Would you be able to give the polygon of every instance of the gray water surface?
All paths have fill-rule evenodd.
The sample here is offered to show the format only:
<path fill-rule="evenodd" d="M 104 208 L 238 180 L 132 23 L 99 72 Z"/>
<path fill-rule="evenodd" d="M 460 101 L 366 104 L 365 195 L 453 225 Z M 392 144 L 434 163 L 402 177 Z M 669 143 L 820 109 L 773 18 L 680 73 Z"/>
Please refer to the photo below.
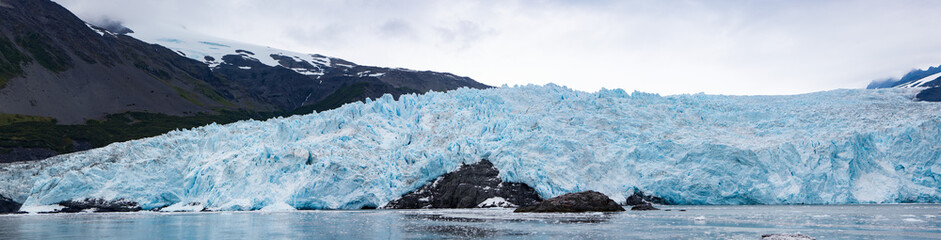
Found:
<path fill-rule="evenodd" d="M 941 204 L 896 204 L 890 205 L 784 206 L 660 206 L 667 211 L 559 214 L 512 213 L 512 209 L 388 210 L 265 212 L 160 213 L 154 212 L 122 213 L 91 213 L 24 215 L 0 215 L 0 239 L 311 239 L 426 239 L 459 238 L 514 239 L 759 239 L 762 234 L 777 233 L 801 233 L 821 239 L 941 239 Z"/>

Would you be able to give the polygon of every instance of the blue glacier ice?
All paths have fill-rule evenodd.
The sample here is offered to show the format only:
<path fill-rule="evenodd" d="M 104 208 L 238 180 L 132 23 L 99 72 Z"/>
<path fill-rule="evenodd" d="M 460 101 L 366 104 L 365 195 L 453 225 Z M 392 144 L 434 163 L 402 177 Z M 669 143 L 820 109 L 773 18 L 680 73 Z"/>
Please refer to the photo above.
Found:
<path fill-rule="evenodd" d="M 591 94 L 550 84 L 545 86 L 504 87 L 484 90 L 461 89 L 445 93 L 403 96 L 397 101 L 388 95 L 365 103 L 352 103 L 331 111 L 262 121 L 247 121 L 175 131 L 156 137 L 112 144 L 107 147 L 54 157 L 43 161 L 0 165 L 0 194 L 24 203 L 24 209 L 37 208 L 72 199 L 94 198 L 135 200 L 145 209 L 198 204 L 217 210 L 316 209 L 357 209 L 366 205 L 380 206 L 463 164 L 488 159 L 500 170 L 502 180 L 530 184 L 545 198 L 585 190 L 597 190 L 623 202 L 636 188 L 678 204 L 802 204 L 941 202 L 941 104 L 911 101 L 919 89 L 837 90 L 789 96 L 724 96 L 700 94 L 667 96 L 619 90 L 602 90 Z"/>

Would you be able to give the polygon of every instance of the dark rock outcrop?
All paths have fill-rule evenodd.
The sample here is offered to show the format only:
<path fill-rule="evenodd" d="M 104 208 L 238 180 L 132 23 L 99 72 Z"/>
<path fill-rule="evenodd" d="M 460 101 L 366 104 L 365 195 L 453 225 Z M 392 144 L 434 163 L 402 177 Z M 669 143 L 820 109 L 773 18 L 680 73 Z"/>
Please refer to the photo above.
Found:
<path fill-rule="evenodd" d="M 515 210 L 515 212 L 602 212 L 625 211 L 619 204 L 604 194 L 594 191 L 587 191 L 583 192 L 566 194 L 546 200 L 537 205 L 521 207 Z"/>
<path fill-rule="evenodd" d="M 384 208 L 401 209 L 444 208 L 464 208 L 487 207 L 482 205 L 505 207 L 524 206 L 535 204 L 541 200 L 537 192 L 526 184 L 518 183 L 503 182 L 498 176 L 500 172 L 487 160 L 483 160 L 474 164 L 460 166 L 458 170 L 444 175 L 414 191 L 406 194 L 399 198 L 388 203 Z"/>
<path fill-rule="evenodd" d="M 626 205 L 632 206 L 645 204 L 649 202 L 647 202 L 645 201 L 642 196 L 635 192 L 634 194 L 630 196 L 626 199 L 625 204 Z"/>
<path fill-rule="evenodd" d="M 643 203 L 634 205 L 631 209 L 633 211 L 642 211 L 655 210 L 659 210 L 659 209 L 652 206 L 652 204 L 648 203 Z"/>
<path fill-rule="evenodd" d="M 20 208 L 22 205 L 21 204 L 14 201 L 1 195 L 0 196 L 0 214 L 14 213 L 18 212 Z"/>
<path fill-rule="evenodd" d="M 59 205 L 64 206 L 57 212 L 67 212 L 67 213 L 87 211 L 98 212 L 131 212 L 140 211 L 141 209 L 138 203 L 122 199 L 111 200 L 97 199 L 85 199 L 83 200 L 72 200 L 60 202 Z"/>
<path fill-rule="evenodd" d="M 658 197 L 645 194 L 644 192 L 638 189 L 634 189 L 634 193 L 625 200 L 625 205 L 632 206 L 632 210 L 659 210 L 651 205 L 653 204 L 667 204 L 663 199 Z"/>
<path fill-rule="evenodd" d="M 44 148 L 24 148 L 20 147 L 9 149 L 4 148 L 0 146 L 0 163 L 5 163 L 21 161 L 24 159 L 42 159 L 57 155 L 58 153 L 52 150 Z"/>
<path fill-rule="evenodd" d="M 815 240 L 815 238 L 802 234 L 765 234 L 767 235 L 762 235 L 762 240 Z"/>
<path fill-rule="evenodd" d="M 932 87 L 934 88 L 930 88 L 923 90 L 916 95 L 916 100 L 920 101 L 937 102 L 941 102 L 941 87 Z"/>

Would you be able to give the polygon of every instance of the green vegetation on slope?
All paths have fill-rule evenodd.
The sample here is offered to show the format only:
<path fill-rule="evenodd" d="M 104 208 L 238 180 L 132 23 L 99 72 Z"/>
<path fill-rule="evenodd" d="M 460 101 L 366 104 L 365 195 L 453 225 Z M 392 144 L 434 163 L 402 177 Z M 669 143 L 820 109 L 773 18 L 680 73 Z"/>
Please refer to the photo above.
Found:
<path fill-rule="evenodd" d="M 60 49 L 55 47 L 48 43 L 48 40 L 42 35 L 35 33 L 29 32 L 15 38 L 17 43 L 32 55 L 39 64 L 45 68 L 56 73 L 66 71 L 72 67 L 72 59 Z"/>
<path fill-rule="evenodd" d="M 60 153 L 66 153 L 75 151 L 73 145 L 74 141 L 88 142 L 94 147 L 101 147 L 111 143 L 155 136 L 177 129 L 186 129 L 206 125 L 214 122 L 221 124 L 229 123 L 249 119 L 267 119 L 277 115 L 273 113 L 260 113 L 244 111 L 224 111 L 217 114 L 198 114 L 194 116 L 173 116 L 157 113 L 132 112 L 108 115 L 104 121 L 90 120 L 85 125 L 58 125 L 53 121 L 20 121 L 0 126 L 0 148 L 14 148 L 18 147 L 31 148 L 48 148 Z"/>
<path fill-rule="evenodd" d="M 7 82 L 14 77 L 22 76 L 24 73 L 22 66 L 23 63 L 29 63 L 34 59 L 42 66 L 47 69 L 54 72 L 62 72 L 67 70 L 72 67 L 72 60 L 66 53 L 50 44 L 45 37 L 36 33 L 28 32 L 15 37 L 16 44 L 5 36 L 0 36 L 0 88 L 5 87 Z M 32 57 L 20 51 L 17 47 L 17 44 L 29 53 Z"/>
<path fill-rule="evenodd" d="M 179 96 L 192 103 L 199 106 L 204 106 L 204 104 L 199 101 L 198 100 L 193 94 L 175 86 L 171 86 L 179 95 Z"/>
<path fill-rule="evenodd" d="M 196 83 L 196 89 L 199 93 L 213 101 L 222 105 L 230 107 L 234 107 L 236 105 L 226 99 L 215 90 L 214 91 L 211 87 L 204 83 Z"/>
<path fill-rule="evenodd" d="M 21 65 L 22 63 L 32 61 L 29 57 L 17 49 L 13 42 L 3 36 L 0 36 L 0 89 L 4 88 L 7 82 L 14 77 L 22 76 L 24 72 Z"/>
<path fill-rule="evenodd" d="M 47 117 L 34 116 L 17 114 L 12 114 L 0 113 L 0 126 L 4 126 L 9 125 L 14 123 L 25 122 L 46 122 L 55 123 L 56 121 L 55 119 Z"/>
<path fill-rule="evenodd" d="M 155 136 L 177 129 L 187 129 L 206 125 L 212 123 L 224 124 L 249 119 L 256 119 L 261 120 L 276 117 L 283 117 L 300 114 L 308 114 L 314 111 L 323 111 L 339 107 L 347 103 L 360 101 L 367 96 L 370 83 L 356 83 L 339 89 L 320 102 L 300 108 L 291 112 L 221 111 L 215 114 L 199 114 L 192 116 L 174 116 L 158 113 L 131 112 L 108 115 L 104 120 L 90 120 L 82 125 L 59 125 L 51 118 L 10 114 L 0 114 L 0 154 L 5 149 L 18 148 L 47 148 L 62 154 L 76 151 L 74 144 L 78 142 L 90 144 L 92 148 L 102 147 L 115 142 L 120 142 Z M 418 92 L 411 89 L 397 88 L 391 90 L 401 93 Z"/>

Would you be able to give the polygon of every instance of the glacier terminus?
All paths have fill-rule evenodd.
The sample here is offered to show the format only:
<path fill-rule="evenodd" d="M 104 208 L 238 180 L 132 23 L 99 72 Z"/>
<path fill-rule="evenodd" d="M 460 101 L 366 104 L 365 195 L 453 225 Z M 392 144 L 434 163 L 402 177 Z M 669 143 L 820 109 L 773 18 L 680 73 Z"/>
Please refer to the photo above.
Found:
<path fill-rule="evenodd" d="M 194 206 L 220 210 L 358 209 L 365 206 L 381 206 L 466 163 L 491 160 L 504 181 L 526 183 L 544 198 L 593 189 L 619 200 L 639 189 L 673 204 L 815 204 L 941 202 L 941 104 L 912 101 L 919 89 L 838 90 L 786 96 L 729 96 L 700 94 L 667 96 L 614 89 L 588 93 L 550 84 L 495 88 L 482 90 L 467 89 L 402 96 L 397 101 L 388 95 L 378 99 L 348 104 L 338 109 L 299 116 L 207 126 L 172 132 L 155 137 L 112 144 L 107 147 L 54 157 L 41 161 L 0 164 L 0 194 L 23 204 L 23 211 L 42 211 L 64 201 L 86 199 L 124 200 L 138 203 L 142 209 L 184 209 Z"/>

